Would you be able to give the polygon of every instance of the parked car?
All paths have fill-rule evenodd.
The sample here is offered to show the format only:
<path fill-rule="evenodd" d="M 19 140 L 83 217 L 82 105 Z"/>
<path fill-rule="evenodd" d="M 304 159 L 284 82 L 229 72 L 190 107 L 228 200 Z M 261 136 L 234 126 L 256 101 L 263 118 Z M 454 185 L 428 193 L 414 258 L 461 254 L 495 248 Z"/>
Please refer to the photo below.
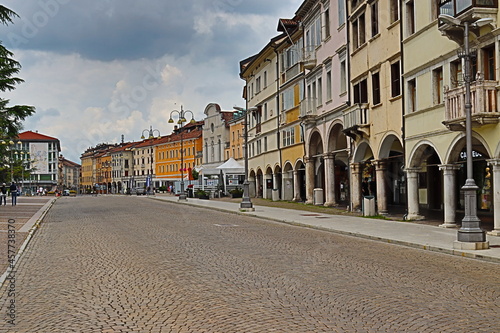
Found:
<path fill-rule="evenodd" d="M 65 196 L 69 196 L 70 195 L 70 191 L 68 190 L 63 190 L 63 194 L 61 195 Z"/>
<path fill-rule="evenodd" d="M 135 191 L 137 195 L 145 195 L 146 193 L 146 192 L 145 188 L 141 187 L 137 187 L 136 189 L 135 187 Z"/>

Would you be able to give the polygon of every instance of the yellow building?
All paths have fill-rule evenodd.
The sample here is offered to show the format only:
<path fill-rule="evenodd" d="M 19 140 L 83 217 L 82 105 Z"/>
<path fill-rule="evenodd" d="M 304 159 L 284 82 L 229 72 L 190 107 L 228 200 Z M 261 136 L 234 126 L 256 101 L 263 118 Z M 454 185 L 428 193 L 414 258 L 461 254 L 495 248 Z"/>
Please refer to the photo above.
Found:
<path fill-rule="evenodd" d="M 405 159 L 408 194 L 408 218 L 417 219 L 437 213 L 443 217 L 443 227 L 456 227 L 458 217 L 464 212 L 465 198 L 462 189 L 467 177 L 466 157 L 465 112 L 466 82 L 470 84 L 471 102 L 473 177 L 478 189 L 475 205 L 478 209 L 477 216 L 483 220 L 494 220 L 494 234 L 500 235 L 500 198 L 497 191 L 500 186 L 500 113 L 498 102 L 500 70 L 499 42 L 500 29 L 497 28 L 500 17 L 497 1 L 463 1 L 456 6 L 454 1 L 414 1 L 406 3 L 402 21 L 409 23 L 403 28 L 405 108 Z M 464 43 L 464 32 L 465 22 L 470 26 L 469 45 L 474 57 L 468 58 L 463 50 L 456 52 Z M 449 20 L 438 20 L 440 14 L 448 15 Z M 470 66 L 466 68 L 466 59 L 470 59 Z"/>

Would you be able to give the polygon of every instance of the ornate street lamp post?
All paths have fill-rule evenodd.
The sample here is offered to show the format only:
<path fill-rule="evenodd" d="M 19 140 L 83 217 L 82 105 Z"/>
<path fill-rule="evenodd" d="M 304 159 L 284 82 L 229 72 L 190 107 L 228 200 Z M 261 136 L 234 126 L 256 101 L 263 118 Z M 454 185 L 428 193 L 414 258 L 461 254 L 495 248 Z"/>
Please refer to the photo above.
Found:
<path fill-rule="evenodd" d="M 183 110 L 182 104 L 180 111 L 174 110 L 170 112 L 170 117 L 167 123 L 174 123 L 172 116 L 172 114 L 178 114 L 178 119 L 177 124 L 180 124 L 179 129 L 181 141 L 181 153 L 180 151 L 181 159 L 181 163 L 180 167 L 181 175 L 181 179 L 180 183 L 181 189 L 179 197 L 179 200 L 188 200 L 184 191 L 184 156 L 183 137 L 182 124 L 187 121 L 185 117 L 185 113 L 191 113 L 191 118 L 190 123 L 195 123 L 194 115 L 192 111 L 188 110 Z"/>
<path fill-rule="evenodd" d="M 458 52 L 459 57 L 464 59 L 465 106 L 466 124 L 465 132 L 466 138 L 466 154 L 467 176 L 465 184 L 462 188 L 464 192 L 465 212 L 461 227 L 458 231 L 457 237 L 457 241 L 454 246 L 461 249 L 485 249 L 490 247 L 486 240 L 486 235 L 485 231 L 481 229 L 481 221 L 477 215 L 477 196 L 476 192 L 478 188 L 473 177 L 472 137 L 472 130 L 471 113 L 472 109 L 471 100 L 471 87 L 472 76 L 470 72 L 471 51 L 469 47 L 469 33 L 471 27 L 477 28 L 491 23 L 493 19 L 480 19 L 474 22 L 462 21 L 449 15 L 441 14 L 438 18 L 443 22 L 458 27 L 462 28 L 464 33 L 463 37 L 464 43 L 463 49 Z"/>
<path fill-rule="evenodd" d="M 246 109 L 239 107 L 232 107 L 236 110 L 243 113 L 244 119 L 244 178 L 245 176 L 243 187 L 243 195 L 242 200 L 240 204 L 240 209 L 248 211 L 250 210 L 254 210 L 253 205 L 250 199 L 249 190 L 248 167 L 248 113 L 258 110 L 256 107 L 251 107 L 253 108 Z"/>
<path fill-rule="evenodd" d="M 146 185 L 147 195 L 151 194 L 149 189 L 147 188 L 151 189 L 153 184 L 153 177 L 154 173 L 153 168 L 153 149 L 154 151 L 153 143 L 154 139 L 158 138 L 162 135 L 160 135 L 160 131 L 156 129 L 152 129 L 151 125 L 149 130 L 145 129 L 142 133 L 141 139 L 145 140 L 144 132 L 148 133 L 148 137 L 147 137 L 150 141 L 151 145 L 150 150 L 150 163 L 151 167 L 147 174 Z M 155 136 L 155 133 L 157 133 L 157 136 Z"/>
<path fill-rule="evenodd" d="M 10 166 L 10 172 L 11 180 L 9 181 L 13 182 L 14 180 L 13 160 L 13 156 L 14 148 L 17 144 L 19 147 L 22 143 L 21 141 L 15 142 L 11 140 L 7 141 L 2 140 L 1 143 L 1 144 L 6 145 L 10 153 L 10 160 L 9 158 Z"/>

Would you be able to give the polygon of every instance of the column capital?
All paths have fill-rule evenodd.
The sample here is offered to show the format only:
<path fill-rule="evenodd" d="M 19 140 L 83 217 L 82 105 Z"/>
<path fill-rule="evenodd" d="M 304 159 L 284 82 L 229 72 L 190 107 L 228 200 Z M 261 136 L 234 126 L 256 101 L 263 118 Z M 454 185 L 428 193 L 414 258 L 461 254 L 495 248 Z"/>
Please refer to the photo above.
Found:
<path fill-rule="evenodd" d="M 330 152 L 331 153 L 326 153 L 321 156 L 326 160 L 327 159 L 334 159 L 335 154 Z"/>
<path fill-rule="evenodd" d="M 420 167 L 407 167 L 409 168 L 405 168 L 404 171 L 408 174 L 413 174 L 418 173 L 422 171 L 422 168 Z"/>
<path fill-rule="evenodd" d="M 387 160 L 375 160 L 371 163 L 375 166 L 376 170 L 384 170 L 387 166 Z"/>
<path fill-rule="evenodd" d="M 488 164 L 494 167 L 495 168 L 500 168 L 500 158 L 495 158 L 497 159 L 491 159 L 487 160 Z"/>
<path fill-rule="evenodd" d="M 314 157 L 306 156 L 305 158 L 304 156 L 304 161 L 306 164 L 308 163 L 312 163 L 316 160 L 315 159 Z"/>
<path fill-rule="evenodd" d="M 356 173 L 360 173 L 361 171 L 361 163 L 352 163 L 350 164 L 351 172 Z"/>

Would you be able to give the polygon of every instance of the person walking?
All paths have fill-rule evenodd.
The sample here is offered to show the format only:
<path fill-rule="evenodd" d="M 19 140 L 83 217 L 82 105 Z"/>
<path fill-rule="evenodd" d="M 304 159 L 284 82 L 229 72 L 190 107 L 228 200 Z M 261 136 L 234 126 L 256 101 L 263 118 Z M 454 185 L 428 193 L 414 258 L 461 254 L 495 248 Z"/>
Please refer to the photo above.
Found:
<path fill-rule="evenodd" d="M 5 183 L 4 182 L 0 188 L 0 206 L 1 206 L 3 202 L 3 205 L 7 205 L 6 204 L 7 188 Z"/>
<path fill-rule="evenodd" d="M 18 192 L 17 187 L 15 183 L 16 182 L 12 182 L 12 183 L 9 188 L 10 190 L 12 202 L 12 205 L 17 205 L 17 196 Z"/>

